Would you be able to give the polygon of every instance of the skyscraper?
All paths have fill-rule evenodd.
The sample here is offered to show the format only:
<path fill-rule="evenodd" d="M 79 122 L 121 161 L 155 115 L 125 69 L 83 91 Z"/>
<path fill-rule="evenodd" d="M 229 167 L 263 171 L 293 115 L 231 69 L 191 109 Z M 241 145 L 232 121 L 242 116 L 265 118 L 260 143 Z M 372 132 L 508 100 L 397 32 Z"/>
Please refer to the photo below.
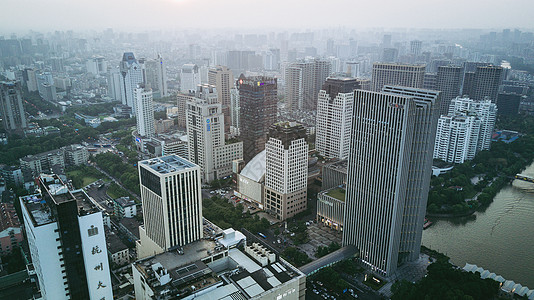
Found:
<path fill-rule="evenodd" d="M 382 92 L 355 91 L 351 146 L 348 162 L 348 168 L 343 240 L 343 245 L 354 245 L 360 250 L 360 257 L 367 267 L 385 276 L 389 276 L 395 272 L 398 264 L 418 259 L 420 249 L 423 223 L 427 200 L 437 117 L 437 108 L 439 104 L 439 92 L 414 88 L 386 86 Z"/>
<path fill-rule="evenodd" d="M 200 166 L 201 170 L 202 181 L 208 183 L 212 181 L 232 174 L 232 161 L 243 158 L 243 142 L 231 143 L 225 143 L 224 124 L 225 120 L 222 110 L 222 104 L 217 101 L 217 92 L 213 86 L 207 85 L 199 86 L 196 97 L 191 99 L 187 103 L 187 124 L 188 146 L 188 156 L 190 161 Z"/>
<path fill-rule="evenodd" d="M 41 175 L 38 179 L 40 193 L 20 198 L 21 209 L 33 265 L 39 282 L 39 286 L 43 299 L 113 299 L 106 241 L 102 214 L 83 191 L 73 194 L 61 180 L 58 175 Z"/>
<path fill-rule="evenodd" d="M 502 80 L 502 74 L 503 70 L 501 67 L 491 66 L 479 66 L 476 70 L 474 75 L 474 79 L 472 95 L 469 95 L 471 99 L 478 100 L 483 100 L 486 96 L 492 101 L 490 102 L 496 103 L 499 89 L 499 85 L 501 84 Z"/>
<path fill-rule="evenodd" d="M 422 88 L 423 86 L 425 70 L 425 65 L 396 64 L 392 63 L 374 63 L 372 70 L 372 85 L 371 90 L 377 92 L 382 90 L 385 85 L 393 85 L 417 88 Z"/>
<path fill-rule="evenodd" d="M 156 59 L 147 60 L 145 63 L 146 67 L 146 82 L 149 84 L 153 91 L 153 95 L 155 98 L 159 98 L 168 96 L 167 78 L 167 74 L 164 62 L 162 57 L 159 53 Z"/>
<path fill-rule="evenodd" d="M 134 101 L 136 109 L 135 111 L 136 117 L 137 131 L 141 136 L 146 137 L 150 137 L 154 136 L 155 132 L 154 123 L 154 112 L 152 90 L 149 88 L 145 88 L 144 84 L 139 84 L 134 90 Z"/>
<path fill-rule="evenodd" d="M 234 84 L 234 79 L 233 74 L 231 70 L 224 66 L 219 66 L 212 68 L 208 71 L 208 83 L 216 87 L 217 92 L 217 96 L 218 102 L 222 104 L 222 111 L 224 115 L 224 130 L 227 134 L 230 132 L 231 120 L 231 115 L 230 111 L 231 105 L 231 90 Z"/>
<path fill-rule="evenodd" d="M 134 54 L 131 52 L 125 52 L 119 66 L 120 70 L 120 88 L 121 86 L 120 92 L 122 104 L 126 105 L 132 108 L 132 111 L 135 111 L 134 90 L 137 86 L 139 84 L 144 82 L 142 67 L 135 58 Z"/>
<path fill-rule="evenodd" d="M 0 83 L 0 113 L 2 117 L 4 129 L 9 132 L 17 131 L 21 131 L 27 127 L 26 117 L 22 101 L 22 90 L 20 81 L 4 81 Z"/>
<path fill-rule="evenodd" d="M 236 84 L 239 91 L 240 117 L 240 135 L 243 142 L 243 158 L 245 162 L 249 161 L 257 154 L 265 149 L 266 135 L 270 126 L 276 122 L 277 114 L 277 78 L 259 76 L 255 77 L 246 77 L 241 75 Z"/>
<path fill-rule="evenodd" d="M 353 78 L 328 77 L 322 89 L 319 93 L 318 98 L 316 124 L 316 150 L 323 156 L 330 158 L 335 158 L 346 159 L 349 154 L 351 126 L 352 122 L 352 111 L 354 100 L 354 90 L 362 88 L 358 80 Z"/>
<path fill-rule="evenodd" d="M 107 72 L 107 78 L 108 96 L 116 100 L 117 101 L 121 101 L 121 81 L 120 77 L 121 75 L 120 70 L 118 67 L 114 67 L 116 68 L 113 68 Z"/>
<path fill-rule="evenodd" d="M 448 111 L 451 100 L 461 95 L 461 91 L 464 71 L 462 67 L 454 66 L 439 66 L 438 68 L 436 84 L 436 90 L 441 91 L 441 101 L 439 111 L 440 115 L 446 115 Z"/>
<path fill-rule="evenodd" d="M 160 253 L 186 245 L 203 237 L 201 181 L 200 167 L 176 155 L 169 155 L 139 162 L 139 173 L 144 225 L 139 227 L 140 239 L 137 243 L 138 258 L 142 258 Z"/>
<path fill-rule="evenodd" d="M 294 112 L 302 109 L 315 110 L 317 102 L 317 95 L 324 82 L 331 72 L 331 65 L 330 61 L 314 59 L 316 60 L 304 61 L 300 61 L 292 64 L 286 68 L 285 78 L 286 82 L 286 108 Z"/>
<path fill-rule="evenodd" d="M 280 220 L 284 220 L 307 209 L 308 147 L 305 128 L 299 124 L 287 122 L 274 124 L 269 129 L 268 140 L 265 146 L 266 154 L 265 189 L 265 206 L 266 210 L 274 215 Z"/>

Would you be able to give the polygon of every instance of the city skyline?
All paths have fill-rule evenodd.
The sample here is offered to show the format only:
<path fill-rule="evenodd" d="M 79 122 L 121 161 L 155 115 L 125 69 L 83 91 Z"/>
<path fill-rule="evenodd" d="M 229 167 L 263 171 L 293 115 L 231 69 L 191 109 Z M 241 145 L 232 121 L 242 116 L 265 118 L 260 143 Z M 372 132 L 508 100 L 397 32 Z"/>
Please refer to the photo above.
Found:
<path fill-rule="evenodd" d="M 382 0 L 367 3 L 363 6 L 348 0 L 337 0 L 332 2 L 310 1 L 272 1 L 258 9 L 241 0 L 219 1 L 206 0 L 202 1 L 186 0 L 158 0 L 144 3 L 140 1 L 95 1 L 87 2 L 56 0 L 44 2 L 32 0 L 3 2 L 3 12 L 0 16 L 0 34 L 20 33 L 29 30 L 79 30 L 112 28 L 134 30 L 212 28 L 243 28 L 243 24 L 252 24 L 246 28 L 309 28 L 330 27 L 389 28 L 532 28 L 529 13 L 534 10 L 534 3 L 527 0 L 508 1 L 505 11 L 498 1 L 468 1 L 452 0 L 436 9 L 436 4 L 417 0 L 402 1 Z M 322 14 L 331 7 L 340 7 L 357 9 L 340 9 L 334 21 L 330 18 L 317 18 L 309 19 L 305 16 Z M 202 23 L 198 21 L 196 14 L 190 12 L 201 11 L 205 17 Z M 436 18 L 437 14 L 448 18 Z M 140 18 L 144 19 L 142 23 L 136 22 Z M 294 14 L 295 10 L 303 13 Z M 278 20 L 285 21 L 281 25 Z M 475 16 L 472 11 L 478 12 Z"/>

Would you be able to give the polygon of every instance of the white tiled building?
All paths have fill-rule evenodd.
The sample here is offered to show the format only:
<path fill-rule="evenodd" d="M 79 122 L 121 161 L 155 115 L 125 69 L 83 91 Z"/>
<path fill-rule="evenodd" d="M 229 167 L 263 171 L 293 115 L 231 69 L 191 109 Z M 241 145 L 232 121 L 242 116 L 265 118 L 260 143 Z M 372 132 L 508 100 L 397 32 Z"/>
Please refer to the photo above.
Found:
<path fill-rule="evenodd" d="M 265 208 L 279 219 L 284 220 L 300 212 L 304 211 L 307 207 L 307 187 L 308 165 L 308 146 L 304 127 L 295 123 L 278 123 L 271 126 L 269 130 L 268 139 L 265 147 L 266 154 L 265 192 L 264 194 Z"/>

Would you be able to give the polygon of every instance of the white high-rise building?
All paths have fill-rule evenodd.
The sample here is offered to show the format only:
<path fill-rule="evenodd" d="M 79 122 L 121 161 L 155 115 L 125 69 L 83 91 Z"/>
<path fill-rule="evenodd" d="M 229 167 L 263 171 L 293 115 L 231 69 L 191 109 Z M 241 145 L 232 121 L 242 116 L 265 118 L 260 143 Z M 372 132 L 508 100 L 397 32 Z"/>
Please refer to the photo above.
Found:
<path fill-rule="evenodd" d="M 265 178 L 264 206 L 267 211 L 274 215 L 280 220 L 284 220 L 291 217 L 307 209 L 307 188 L 308 166 L 308 151 L 309 147 L 306 141 L 306 132 L 304 126 L 294 123 L 286 122 L 274 124 L 269 128 L 268 138 L 265 148 L 266 165 Z"/>
<path fill-rule="evenodd" d="M 143 211 L 144 225 L 139 227 L 140 240 L 136 242 L 138 258 L 142 258 L 162 253 L 170 249 L 180 247 L 203 238 L 201 180 L 200 167 L 176 155 L 169 155 L 139 162 L 139 172 L 141 196 Z"/>
<path fill-rule="evenodd" d="M 154 136 L 155 132 L 154 123 L 154 112 L 152 90 L 149 88 L 145 88 L 142 84 L 137 86 L 134 90 L 134 98 L 136 118 L 137 127 L 137 131 L 141 136 L 146 137 L 150 137 Z"/>
<path fill-rule="evenodd" d="M 224 114 L 224 118 L 225 132 L 230 134 L 231 118 L 231 90 L 234 85 L 234 79 L 232 71 L 225 66 L 217 66 L 214 68 L 210 68 L 208 74 L 208 84 L 215 86 L 217 90 L 217 94 L 218 102 L 222 104 L 222 111 Z"/>
<path fill-rule="evenodd" d="M 38 180 L 40 193 L 20 198 L 21 210 L 33 266 L 38 280 L 42 299 L 90 299 L 99 300 L 103 299 L 112 300 L 113 296 L 103 218 L 102 214 L 86 193 L 82 190 L 71 192 L 61 180 L 58 175 L 41 175 Z"/>
<path fill-rule="evenodd" d="M 136 110 L 134 98 L 134 90 L 137 86 L 139 84 L 144 82 L 143 72 L 142 67 L 135 58 L 133 52 L 127 52 L 123 54 L 123 58 L 120 64 L 120 92 L 122 104 L 126 105 L 132 108 L 132 112 Z"/>
<path fill-rule="evenodd" d="M 226 144 L 224 132 L 224 115 L 222 112 L 222 104 L 217 101 L 217 93 L 215 87 L 208 85 L 199 86 L 196 97 L 190 99 L 187 103 L 187 118 L 188 150 L 189 160 L 201 167 L 202 177 L 203 182 L 209 182 L 232 174 L 232 161 L 243 158 L 243 143 L 239 142 Z"/>
<path fill-rule="evenodd" d="M 439 104 L 439 92 L 405 87 L 386 86 L 383 93 L 355 90 L 351 145 L 348 166 L 346 197 L 346 205 L 343 232 L 343 245 L 355 245 L 360 250 L 360 257 L 367 267 L 384 276 L 389 276 L 395 272 L 399 263 L 417 260 L 419 256 L 424 218 L 427 201 L 432 160 L 432 155 Z"/>
<path fill-rule="evenodd" d="M 474 158 L 477 152 L 477 146 L 479 138 L 481 121 L 478 117 L 472 116 L 456 115 L 458 116 L 441 116 L 438 123 L 435 145 L 433 157 L 442 160 L 453 163 L 462 163 L 466 160 L 470 160 Z"/>
<path fill-rule="evenodd" d="M 335 158 L 345 159 L 349 156 L 351 127 L 352 121 L 352 111 L 354 100 L 354 90 L 362 88 L 358 80 L 353 78 L 343 78 L 328 78 L 318 96 L 316 123 L 316 150 L 323 156 L 330 158 Z"/>
<path fill-rule="evenodd" d="M 201 84 L 201 77 L 200 73 L 199 68 L 196 64 L 183 64 L 180 75 L 180 91 L 183 93 L 187 93 L 192 90 L 197 90 L 197 85 Z"/>
<path fill-rule="evenodd" d="M 459 163 L 473 159 L 479 151 L 490 149 L 492 136 L 497 114 L 497 106 L 489 99 L 478 101 L 467 98 L 458 97 L 450 101 L 449 112 L 447 116 L 441 116 L 438 123 L 434 152 L 434 157 L 448 162 Z"/>

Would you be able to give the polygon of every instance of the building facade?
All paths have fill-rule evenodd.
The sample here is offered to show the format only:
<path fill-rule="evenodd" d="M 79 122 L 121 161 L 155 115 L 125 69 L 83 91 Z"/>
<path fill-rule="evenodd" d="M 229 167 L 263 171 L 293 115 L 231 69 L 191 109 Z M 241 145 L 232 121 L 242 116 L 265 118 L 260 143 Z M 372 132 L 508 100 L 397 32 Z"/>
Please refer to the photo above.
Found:
<path fill-rule="evenodd" d="M 281 123 L 273 124 L 269 130 L 269 137 L 265 146 L 266 154 L 265 190 L 264 195 L 265 209 L 280 220 L 284 220 L 307 209 L 307 204 L 308 148 L 305 131 L 304 126 L 294 123 L 287 123 Z"/>
<path fill-rule="evenodd" d="M 197 89 L 197 85 L 201 84 L 201 80 L 200 76 L 199 67 L 195 64 L 183 64 L 180 75 L 180 91 L 183 93 L 187 93 L 192 90 L 194 91 Z"/>
<path fill-rule="evenodd" d="M 323 191 L 318 194 L 317 205 L 317 215 L 316 217 L 317 221 L 335 230 L 341 231 L 343 230 L 343 226 L 345 207 L 345 189 L 340 187 L 335 187 L 325 191 Z"/>
<path fill-rule="evenodd" d="M 352 123 L 352 111 L 354 100 L 354 90 L 362 88 L 356 78 L 341 78 L 328 78 L 322 88 L 318 95 L 316 123 L 316 149 L 323 157 L 332 158 L 346 159 L 349 153 L 351 125 Z"/>
<path fill-rule="evenodd" d="M 122 104 L 126 105 L 132 108 L 135 113 L 136 110 L 136 105 L 134 97 L 134 91 L 137 87 L 137 85 L 144 82 L 142 66 L 139 63 L 132 52 L 125 52 L 119 66 L 120 72 L 120 90 L 121 100 Z"/>
<path fill-rule="evenodd" d="M 217 66 L 208 70 L 208 84 L 215 86 L 217 91 L 217 96 L 218 102 L 222 104 L 222 110 L 224 117 L 225 132 L 228 133 L 230 132 L 230 127 L 232 123 L 231 118 L 231 91 L 233 87 L 234 83 L 234 77 L 232 71 L 225 66 Z"/>
<path fill-rule="evenodd" d="M 438 69 L 437 76 L 436 85 L 435 89 L 441 92 L 441 102 L 439 111 L 440 115 L 446 115 L 448 111 L 451 100 L 461 95 L 464 70 L 462 67 L 454 66 L 439 66 Z"/>
<path fill-rule="evenodd" d="M 144 225 L 139 228 L 140 234 L 140 239 L 137 244 L 138 259 L 164 252 L 170 249 L 181 247 L 196 240 L 203 239 L 201 180 L 200 167 L 186 160 L 175 155 L 170 155 L 139 162 L 139 172 Z"/>
<path fill-rule="evenodd" d="M 222 112 L 222 104 L 217 101 L 216 90 L 211 86 L 205 86 L 198 94 L 199 98 L 194 98 L 187 102 L 187 123 L 188 145 L 188 157 L 190 161 L 200 166 L 202 175 L 202 181 L 208 183 L 216 179 L 228 176 L 232 174 L 232 161 L 243 157 L 243 142 L 225 143 L 224 120 L 224 115 Z"/>
<path fill-rule="evenodd" d="M 240 136 L 243 143 L 243 159 L 247 162 L 251 160 L 254 156 L 265 149 L 266 138 L 269 127 L 276 122 L 277 114 L 277 79 L 268 77 L 248 77 L 241 76 L 236 83 L 239 91 L 239 99 L 240 115 L 239 120 Z"/>
<path fill-rule="evenodd" d="M 502 81 L 502 76 L 503 71 L 502 67 L 492 66 L 478 66 L 474 74 L 473 90 L 469 97 L 475 100 L 484 100 L 486 97 L 490 99 L 492 103 L 496 103 L 500 85 Z"/>
<path fill-rule="evenodd" d="M 34 268 L 38 278 L 41 295 L 45 299 L 113 299 L 112 288 L 102 213 L 92 203 L 88 196 L 80 198 L 72 193 L 57 175 L 42 175 L 38 180 L 41 193 L 20 198 L 22 215 L 24 219 L 26 234 Z"/>
<path fill-rule="evenodd" d="M 134 98 L 136 117 L 137 131 L 141 136 L 146 137 L 152 137 L 155 135 L 154 116 L 153 97 L 151 88 L 147 88 L 142 84 L 136 87 L 133 92 L 134 94 Z"/>
<path fill-rule="evenodd" d="M 434 143 L 440 92 L 404 87 L 386 86 L 383 93 L 356 90 L 353 114 L 351 149 L 348 161 L 348 168 L 343 238 L 343 245 L 354 245 L 359 249 L 362 262 L 370 269 L 384 276 L 389 276 L 395 272 L 399 263 L 418 259 L 428 192 L 432 159 L 432 147 Z"/>
<path fill-rule="evenodd" d="M 462 163 L 466 160 L 470 160 L 474 158 L 477 153 L 483 150 L 489 150 L 491 145 L 491 139 L 495 125 L 497 110 L 497 106 L 489 99 L 478 101 L 472 99 L 457 97 L 451 101 L 448 115 L 439 117 L 433 157 L 452 163 Z"/>
<path fill-rule="evenodd" d="M 9 132 L 20 131 L 28 127 L 24 108 L 22 102 L 22 90 L 20 81 L 14 81 L 8 82 L 4 81 L 0 83 L 0 115 L 1 113 L 4 129 Z"/>
<path fill-rule="evenodd" d="M 425 69 L 424 65 L 397 64 L 393 63 L 374 63 L 372 69 L 372 83 L 371 90 L 378 92 L 382 90 L 385 85 L 392 85 L 419 88 L 423 88 Z"/>

